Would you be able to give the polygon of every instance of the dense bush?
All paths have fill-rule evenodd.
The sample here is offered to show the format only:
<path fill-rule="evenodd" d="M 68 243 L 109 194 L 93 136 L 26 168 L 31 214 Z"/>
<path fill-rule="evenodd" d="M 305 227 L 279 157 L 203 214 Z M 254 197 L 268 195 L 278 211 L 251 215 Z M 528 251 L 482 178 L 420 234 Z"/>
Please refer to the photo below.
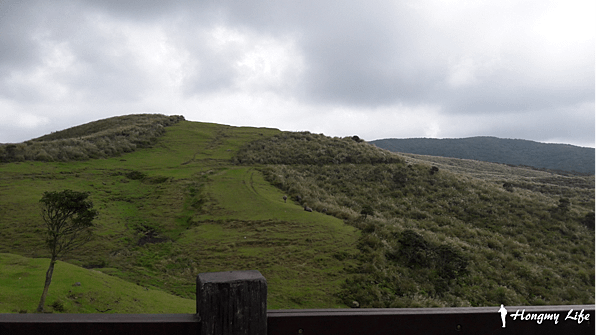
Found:
<path fill-rule="evenodd" d="M 469 260 L 457 249 L 448 244 L 443 244 L 434 248 L 433 257 L 434 268 L 436 268 L 441 278 L 446 279 L 455 279 L 468 273 L 467 267 L 469 264 Z"/>
<path fill-rule="evenodd" d="M 592 230 L 595 230 L 595 212 L 590 212 L 585 215 L 586 216 L 582 219 L 582 223 L 587 227 Z"/>
<path fill-rule="evenodd" d="M 409 229 L 402 231 L 402 232 L 398 241 L 398 249 L 395 254 L 396 258 L 402 259 L 404 264 L 410 267 L 420 266 L 421 267 L 428 267 L 431 263 L 432 250 L 429 245 L 422 236 L 413 230 Z"/>
<path fill-rule="evenodd" d="M 340 138 L 333 138 L 322 135 L 313 134 L 308 132 L 282 132 L 282 133 L 268 138 L 250 143 L 237 154 L 236 162 L 240 164 L 314 164 L 318 165 L 331 164 L 344 164 L 348 163 L 361 164 L 399 163 L 403 161 L 399 155 L 378 148 L 363 141 L 358 141 L 352 137 Z"/>

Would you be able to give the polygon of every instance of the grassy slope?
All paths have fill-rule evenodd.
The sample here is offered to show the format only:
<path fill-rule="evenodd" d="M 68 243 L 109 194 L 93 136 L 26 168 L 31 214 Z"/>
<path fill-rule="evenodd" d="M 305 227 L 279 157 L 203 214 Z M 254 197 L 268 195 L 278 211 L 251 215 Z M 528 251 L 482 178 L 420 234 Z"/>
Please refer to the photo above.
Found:
<path fill-rule="evenodd" d="M 93 270 L 89 270 L 59 261 L 56 266 L 50 291 L 47 299 L 49 310 L 55 310 L 61 306 L 70 313 L 96 313 L 100 312 L 115 313 L 195 313 L 195 300 L 177 297 L 158 290 L 150 290 L 115 277 Z M 30 312 L 35 310 L 39 301 L 46 271 L 49 264 L 49 259 L 43 258 L 32 259 L 17 255 L 4 253 L 0 255 L 0 288 L 0 313 Z M 81 286 L 73 286 L 76 282 L 80 282 Z"/>
<path fill-rule="evenodd" d="M 580 210 L 579 215 L 585 215 L 586 211 L 595 209 L 595 176 L 564 175 L 523 167 L 513 167 L 502 164 L 484 162 L 472 160 L 411 154 L 403 154 L 406 158 L 408 163 L 417 164 L 432 164 L 445 171 L 449 171 L 456 175 L 460 176 L 465 180 L 488 183 L 492 185 L 502 185 L 506 183 L 512 184 L 522 197 L 535 199 L 542 203 L 555 203 L 561 197 L 568 197 L 572 204 L 580 205 L 586 209 L 574 207 L 575 212 Z"/>
<path fill-rule="evenodd" d="M 231 159 L 242 143 L 279 133 L 275 129 L 245 128 L 183 121 L 168 128 L 166 133 L 153 148 L 143 149 L 114 158 L 64 163 L 23 162 L 0 165 L 0 252 L 9 252 L 30 257 L 45 257 L 37 202 L 43 192 L 67 188 L 90 192 L 96 208 L 100 210 L 96 240 L 65 258 L 66 262 L 103 271 L 141 285 L 152 287 L 193 299 L 195 288 L 195 276 L 201 272 L 256 269 L 264 274 L 269 284 L 269 308 L 326 307 L 341 306 L 335 295 L 344 276 L 343 268 L 354 263 L 353 258 L 341 260 L 337 253 L 352 254 L 359 234 L 340 220 L 317 213 L 305 213 L 297 204 L 283 202 L 281 192 L 264 181 L 259 173 L 249 167 L 231 166 Z M 142 180 L 128 179 L 126 173 L 137 170 L 148 176 Z M 144 236 L 158 238 L 163 243 L 138 244 Z"/>
<path fill-rule="evenodd" d="M 220 242 L 216 250 L 209 250 L 204 257 L 206 265 L 211 264 L 213 270 L 218 271 L 248 268 L 248 264 L 256 264 L 255 268 L 259 268 L 269 281 L 269 293 L 272 306 L 279 308 L 302 306 L 309 304 L 316 307 L 327 307 L 332 303 L 331 296 L 335 289 L 344 279 L 344 266 L 351 262 L 340 262 L 339 257 L 343 252 L 352 252 L 358 236 L 355 229 L 344 224 L 341 220 L 317 212 L 309 213 L 290 201 L 283 203 L 282 193 L 265 182 L 261 173 L 251 168 L 242 167 L 230 169 L 216 176 L 208 189 L 208 193 L 214 195 L 214 202 L 221 205 L 207 214 L 199 216 L 200 220 L 217 223 L 196 228 L 194 239 L 212 238 Z M 222 263 L 218 252 L 229 251 L 226 257 L 236 255 L 236 259 L 229 258 L 227 262 Z M 285 301 L 292 301 L 291 305 Z"/>
<path fill-rule="evenodd" d="M 333 139 L 313 134 L 285 133 L 269 139 L 252 143 L 239 156 L 241 161 L 265 162 L 265 178 L 292 195 L 299 194 L 305 203 L 314 208 L 326 207 L 329 213 L 337 216 L 361 230 L 359 264 L 352 279 L 344 283 L 343 299 L 349 306 L 354 300 L 366 307 L 491 306 L 502 303 L 510 305 L 567 304 L 593 303 L 594 299 L 594 241 L 593 226 L 586 218 L 594 213 L 594 177 L 571 177 L 495 164 L 463 160 L 441 159 L 434 157 L 406 157 L 406 162 L 386 162 L 385 155 L 362 143 L 356 143 L 351 139 Z M 347 148 L 334 153 L 340 160 L 324 154 L 334 146 Z M 360 213 L 369 209 L 373 212 L 366 217 Z"/>

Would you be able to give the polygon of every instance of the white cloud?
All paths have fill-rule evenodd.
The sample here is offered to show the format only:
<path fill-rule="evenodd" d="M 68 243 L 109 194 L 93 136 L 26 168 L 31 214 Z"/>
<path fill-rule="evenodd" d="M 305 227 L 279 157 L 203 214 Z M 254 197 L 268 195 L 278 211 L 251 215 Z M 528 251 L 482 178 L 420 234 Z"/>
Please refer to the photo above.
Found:
<path fill-rule="evenodd" d="M 506 68 L 503 68 L 502 61 L 498 58 L 487 57 L 475 59 L 476 58 L 468 55 L 457 60 L 449 60 L 448 69 L 447 82 L 452 89 L 477 85 L 487 80 L 491 77 L 497 76 L 499 71 L 506 71 Z"/>
<path fill-rule="evenodd" d="M 468 86 L 476 83 L 477 81 L 476 77 L 474 73 L 476 69 L 471 58 L 467 58 L 459 61 L 458 63 L 452 64 L 449 67 L 449 74 L 447 80 L 449 85 L 454 88 L 464 86 Z"/>
<path fill-rule="evenodd" d="M 39 116 L 27 113 L 19 113 L 19 114 L 16 118 L 16 123 L 19 127 L 24 128 L 32 129 L 48 123 L 49 122 L 48 118 L 43 116 Z"/>
<path fill-rule="evenodd" d="M 236 84 L 237 88 L 247 92 L 258 91 L 276 91 L 284 94 L 288 92 L 296 86 L 305 69 L 304 61 L 301 52 L 290 37 L 283 41 L 268 37 L 256 39 L 236 63 L 237 77 Z"/>

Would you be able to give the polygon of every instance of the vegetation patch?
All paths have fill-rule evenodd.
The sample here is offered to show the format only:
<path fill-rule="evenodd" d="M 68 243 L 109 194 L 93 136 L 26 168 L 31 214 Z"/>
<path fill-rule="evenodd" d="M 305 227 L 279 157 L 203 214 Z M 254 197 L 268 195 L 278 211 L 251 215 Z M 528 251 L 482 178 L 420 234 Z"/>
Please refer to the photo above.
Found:
<path fill-rule="evenodd" d="M 292 164 L 305 143 L 313 141 L 311 134 L 303 141 L 299 139 L 302 134 L 295 133 L 287 143 L 281 134 L 278 142 L 262 141 L 260 145 L 248 147 L 241 157 L 252 157 L 271 152 L 278 146 L 287 147 L 269 160 L 279 164 L 264 164 L 265 179 L 281 189 L 299 204 L 327 209 L 327 214 L 340 218 L 363 232 L 358 244 L 361 265 L 353 270 L 355 274 L 345 282 L 341 297 L 349 307 L 356 301 L 362 307 L 485 306 L 502 304 L 573 304 L 594 302 L 594 288 L 576 276 L 564 276 L 575 267 L 592 275 L 594 260 L 582 254 L 567 254 L 560 250 L 586 250 L 585 255 L 594 253 L 594 238 L 581 217 L 593 210 L 593 202 L 569 200 L 566 196 L 557 197 L 550 192 L 526 193 L 507 190 L 508 186 L 498 185 L 495 178 L 482 178 L 486 171 L 482 168 L 479 175 L 459 174 L 445 170 L 446 164 L 432 164 L 413 160 L 388 163 L 383 155 L 357 163 L 328 162 L 325 158 L 319 157 L 321 164 L 314 164 L 318 159 L 309 155 L 296 164 Z M 576 200 L 586 196 L 586 189 L 580 189 L 578 184 L 562 184 Z M 541 277 L 535 272 L 513 272 L 515 267 L 539 269 Z M 549 281 L 540 282 L 540 278 L 553 278 Z M 478 287 L 470 292 L 466 287 Z M 330 139 L 332 147 L 337 139 Z"/>
<path fill-rule="evenodd" d="M 353 137 L 334 138 L 308 133 L 293 133 L 264 128 L 235 127 L 182 120 L 167 127 L 152 145 L 112 157 L 67 161 L 25 161 L 0 164 L 0 192 L 11 197 L 0 197 L 0 251 L 38 259 L 47 256 L 39 212 L 39 199 L 44 192 L 66 189 L 88 192 L 99 214 L 93 240 L 58 263 L 47 302 L 61 304 L 66 312 L 181 313 L 173 302 L 119 299 L 126 292 L 107 280 L 87 282 L 66 265 L 110 278 L 124 280 L 150 294 L 163 293 L 191 299 L 195 298 L 195 277 L 201 272 L 259 269 L 269 284 L 268 308 L 399 307 L 478 306 L 594 303 L 594 262 L 594 176 L 561 175 L 519 167 L 448 158 L 391 153 Z M 25 287 L 17 279 L 34 278 L 33 272 L 17 264 L 0 282 L 0 305 L 3 311 L 33 310 L 43 287 L 41 279 Z M 21 304 L 16 296 L 33 298 L 33 308 Z M 70 140 L 68 135 L 47 141 Z M 49 260 L 43 260 L 42 277 Z M 61 289 L 63 274 L 69 278 Z M 12 262 L 27 262 L 11 257 Z"/>
<path fill-rule="evenodd" d="M 51 310 L 56 313 L 193 313 L 195 309 L 195 299 L 186 299 L 174 296 L 158 290 L 137 285 L 92 269 L 85 269 L 60 261 L 56 265 L 51 288 L 48 294 Z M 48 258 L 28 258 L 12 254 L 0 253 L 0 288 L 0 313 L 31 313 L 35 312 L 43 287 L 43 283 L 49 260 Z"/>
<path fill-rule="evenodd" d="M 138 148 L 148 147 L 156 143 L 158 137 L 164 134 L 164 128 L 185 119 L 181 116 L 173 116 L 141 114 L 116 117 L 88 123 L 84 125 L 73 127 L 62 131 L 56 132 L 19 144 L 0 144 L 0 162 L 39 161 L 49 162 L 56 161 L 72 161 L 111 157 L 134 151 Z"/>

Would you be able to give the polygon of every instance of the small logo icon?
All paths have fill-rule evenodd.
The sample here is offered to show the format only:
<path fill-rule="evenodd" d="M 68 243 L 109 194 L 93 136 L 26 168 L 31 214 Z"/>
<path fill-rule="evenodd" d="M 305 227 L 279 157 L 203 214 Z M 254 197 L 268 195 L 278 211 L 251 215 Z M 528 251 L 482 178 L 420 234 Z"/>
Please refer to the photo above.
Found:
<path fill-rule="evenodd" d="M 498 312 L 499 312 L 502 320 L 502 328 L 505 328 L 506 326 L 506 320 L 507 310 L 505 309 L 503 304 L 501 304 L 501 306 Z"/>

